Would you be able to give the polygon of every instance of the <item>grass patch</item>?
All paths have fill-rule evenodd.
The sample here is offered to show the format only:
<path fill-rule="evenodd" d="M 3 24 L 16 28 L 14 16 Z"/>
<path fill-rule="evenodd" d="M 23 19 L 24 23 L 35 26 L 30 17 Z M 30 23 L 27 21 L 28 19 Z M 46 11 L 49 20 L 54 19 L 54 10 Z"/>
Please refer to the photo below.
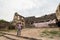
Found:
<path fill-rule="evenodd" d="M 43 31 L 42 31 L 41 35 L 40 33 L 41 37 L 47 37 L 52 38 L 58 36 L 56 37 L 60 37 L 60 31 L 50 30 L 52 31 L 45 30 Z"/>

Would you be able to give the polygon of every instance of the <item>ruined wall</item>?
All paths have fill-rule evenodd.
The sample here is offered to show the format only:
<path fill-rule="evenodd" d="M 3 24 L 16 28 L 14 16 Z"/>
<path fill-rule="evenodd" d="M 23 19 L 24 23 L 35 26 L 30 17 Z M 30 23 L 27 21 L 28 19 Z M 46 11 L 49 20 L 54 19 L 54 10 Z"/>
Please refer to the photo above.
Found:
<path fill-rule="evenodd" d="M 56 11 L 56 17 L 59 22 L 60 20 L 60 4 L 59 4 Z"/>
<path fill-rule="evenodd" d="M 21 23 L 24 27 L 28 27 L 29 28 L 34 27 L 33 23 L 39 23 L 44 22 L 48 22 L 48 21 L 56 19 L 56 17 L 55 13 L 47 15 L 40 17 L 30 16 L 32 17 L 24 17 L 20 15 L 16 12 L 15 14 L 12 22 L 14 26 L 15 24 L 15 27 L 17 23 L 21 22 Z"/>
<path fill-rule="evenodd" d="M 25 22 L 24 17 L 20 15 L 16 12 L 13 19 L 13 25 L 15 25 L 15 27 L 17 23 L 21 23 L 23 27 L 25 26 Z"/>

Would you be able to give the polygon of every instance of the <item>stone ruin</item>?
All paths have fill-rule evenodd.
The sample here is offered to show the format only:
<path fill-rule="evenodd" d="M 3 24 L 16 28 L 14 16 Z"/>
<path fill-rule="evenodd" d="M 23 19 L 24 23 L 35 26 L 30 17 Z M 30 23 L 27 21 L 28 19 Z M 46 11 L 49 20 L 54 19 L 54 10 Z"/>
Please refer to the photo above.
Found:
<path fill-rule="evenodd" d="M 25 22 L 24 17 L 20 15 L 16 12 L 13 19 L 12 23 L 15 27 L 16 25 L 16 24 L 20 22 L 23 26 L 22 25 L 23 29 L 25 26 Z"/>

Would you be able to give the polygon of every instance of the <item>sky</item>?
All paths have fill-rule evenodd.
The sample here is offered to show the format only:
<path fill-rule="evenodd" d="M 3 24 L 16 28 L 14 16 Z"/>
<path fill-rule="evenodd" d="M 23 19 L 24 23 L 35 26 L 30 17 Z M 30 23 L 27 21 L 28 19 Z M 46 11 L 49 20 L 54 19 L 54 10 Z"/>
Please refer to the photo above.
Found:
<path fill-rule="evenodd" d="M 7 21 L 12 21 L 15 13 L 16 12 L 21 15 L 25 17 L 32 16 L 38 17 L 48 14 L 55 13 L 56 9 L 60 2 L 60 0 L 0 0 L 0 19 L 3 19 Z"/>

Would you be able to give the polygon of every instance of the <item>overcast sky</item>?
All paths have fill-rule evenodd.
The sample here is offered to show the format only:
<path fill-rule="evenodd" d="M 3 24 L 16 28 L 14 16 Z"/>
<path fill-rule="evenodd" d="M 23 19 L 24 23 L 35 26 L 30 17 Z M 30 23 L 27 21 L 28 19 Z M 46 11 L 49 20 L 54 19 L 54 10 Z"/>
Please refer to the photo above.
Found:
<path fill-rule="evenodd" d="M 60 0 L 0 0 L 0 19 L 3 19 L 7 21 L 12 21 L 13 19 L 14 13 L 17 12 L 19 12 L 17 13 L 25 17 L 32 16 L 36 16 L 37 17 L 42 16 L 46 14 L 54 13 L 57 7 L 60 2 Z"/>

